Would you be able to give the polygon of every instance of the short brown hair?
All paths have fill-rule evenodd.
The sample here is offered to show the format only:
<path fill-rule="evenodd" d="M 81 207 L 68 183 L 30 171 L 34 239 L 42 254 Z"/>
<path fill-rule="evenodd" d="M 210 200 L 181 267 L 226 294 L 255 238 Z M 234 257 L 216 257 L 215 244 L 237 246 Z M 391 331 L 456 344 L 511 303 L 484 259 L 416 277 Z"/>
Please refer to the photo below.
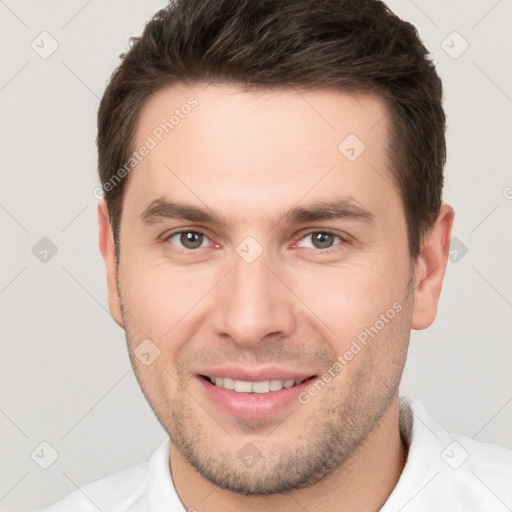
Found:
<path fill-rule="evenodd" d="M 306 88 L 334 87 L 343 90 L 372 92 L 384 100 L 389 110 L 391 131 L 388 152 L 395 183 L 401 193 L 408 230 L 409 250 L 412 259 L 417 257 L 423 235 L 433 224 L 440 209 L 446 151 L 445 138 L 445 117 L 442 105 L 442 84 L 414 26 L 401 20 L 380 0 L 180 0 L 159 11 L 147 24 L 142 36 L 131 39 L 132 45 L 113 74 L 102 99 L 98 114 L 98 144 L 99 173 L 111 219 L 117 251 L 125 177 L 113 186 L 105 186 L 127 162 L 133 149 L 136 123 L 141 110 L 150 96 L 165 87 L 178 83 L 190 84 L 199 82 L 238 84 L 248 89 L 287 86 Z"/>

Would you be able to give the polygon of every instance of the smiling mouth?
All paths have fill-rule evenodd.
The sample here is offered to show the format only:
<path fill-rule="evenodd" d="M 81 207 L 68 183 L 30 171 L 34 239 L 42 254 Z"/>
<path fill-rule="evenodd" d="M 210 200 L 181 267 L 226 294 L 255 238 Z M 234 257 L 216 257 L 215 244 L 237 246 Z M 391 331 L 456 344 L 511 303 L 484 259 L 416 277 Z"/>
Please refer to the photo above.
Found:
<path fill-rule="evenodd" d="M 252 394 L 263 394 L 283 390 L 281 389 L 297 386 L 308 380 L 312 379 L 316 376 L 295 380 L 285 380 L 275 379 L 256 382 L 245 381 L 224 377 L 206 376 L 202 375 L 201 377 L 216 386 L 239 393 Z"/>

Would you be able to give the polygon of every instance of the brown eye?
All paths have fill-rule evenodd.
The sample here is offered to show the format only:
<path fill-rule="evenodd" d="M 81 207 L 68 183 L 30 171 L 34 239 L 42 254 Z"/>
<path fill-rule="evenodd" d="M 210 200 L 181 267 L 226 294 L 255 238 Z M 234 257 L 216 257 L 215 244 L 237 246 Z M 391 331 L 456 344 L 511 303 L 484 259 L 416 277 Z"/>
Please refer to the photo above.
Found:
<path fill-rule="evenodd" d="M 183 232 L 180 236 L 180 241 L 185 248 L 191 249 L 195 249 L 201 246 L 203 242 L 203 235 L 199 233 L 193 232 Z"/>
<path fill-rule="evenodd" d="M 317 232 L 310 234 L 312 243 L 315 248 L 322 249 L 331 247 L 334 243 L 336 236 L 330 233 L 324 232 Z"/>
<path fill-rule="evenodd" d="M 174 234 L 169 237 L 168 240 L 175 245 L 180 246 L 186 249 L 191 249 L 189 250 L 197 249 L 201 247 L 205 244 L 207 240 L 203 234 L 198 232 L 192 231 L 183 231 Z"/>
<path fill-rule="evenodd" d="M 315 231 L 309 233 L 302 238 L 297 245 L 299 247 L 322 250 L 323 249 L 329 249 L 334 246 L 338 245 L 344 241 L 337 235 L 328 231 Z"/>

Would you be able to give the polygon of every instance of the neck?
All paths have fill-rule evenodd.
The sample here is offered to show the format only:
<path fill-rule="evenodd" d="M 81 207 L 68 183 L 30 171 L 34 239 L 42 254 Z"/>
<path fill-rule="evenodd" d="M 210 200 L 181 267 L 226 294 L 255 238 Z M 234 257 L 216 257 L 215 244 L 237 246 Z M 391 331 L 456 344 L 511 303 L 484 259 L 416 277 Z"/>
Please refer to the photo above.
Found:
<path fill-rule="evenodd" d="M 327 477 L 313 486 L 283 494 L 264 496 L 247 496 L 235 494 L 217 487 L 206 480 L 183 458 L 181 454 L 171 443 L 170 448 L 171 472 L 176 490 L 186 510 L 197 510 L 203 512 L 238 512 L 242 510 L 249 512 L 262 512 L 279 510 L 283 512 L 296 512 L 306 510 L 310 512 L 327 512 L 331 511 L 342 512 L 357 510 L 361 512 L 376 512 L 382 507 L 398 482 L 407 457 L 407 451 L 402 443 L 399 430 L 399 400 L 395 397 L 378 424 L 365 440 L 345 463 Z"/>

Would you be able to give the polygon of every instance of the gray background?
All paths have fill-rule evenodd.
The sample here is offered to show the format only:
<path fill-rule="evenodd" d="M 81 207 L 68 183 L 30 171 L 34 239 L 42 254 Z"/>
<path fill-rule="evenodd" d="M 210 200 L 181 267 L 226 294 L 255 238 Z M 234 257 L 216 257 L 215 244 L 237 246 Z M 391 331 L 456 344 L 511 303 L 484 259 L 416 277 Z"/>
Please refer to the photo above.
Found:
<path fill-rule="evenodd" d="M 166 436 L 142 396 L 131 370 L 122 331 L 111 320 L 107 308 L 105 271 L 97 244 L 96 203 L 92 190 L 96 187 L 95 118 L 99 99 L 129 36 L 140 33 L 146 20 L 165 2 L 161 0 L 88 0 L 48 1 L 0 0 L 0 90 L 1 148 L 0 229 L 2 240 L 0 270 L 1 351 L 0 366 L 0 510 L 29 510 L 56 500 L 79 486 L 146 459 Z M 399 15 L 416 25 L 428 48 L 433 52 L 445 86 L 449 152 L 445 200 L 456 208 L 453 246 L 437 320 L 428 331 L 414 332 L 401 393 L 418 397 L 437 421 L 452 432 L 512 448 L 512 285 L 512 177 L 511 172 L 512 68 L 507 64 L 512 42 L 512 4 L 510 0 L 449 1 L 393 0 L 388 3 Z M 60 455 L 47 470 L 39 466 L 51 462 L 52 450 L 40 442 L 47 441 Z M 58 250 L 54 256 L 48 247 L 41 238 L 48 237 Z M 43 55 L 51 50 L 54 39 L 59 45 L 51 56 Z"/>

